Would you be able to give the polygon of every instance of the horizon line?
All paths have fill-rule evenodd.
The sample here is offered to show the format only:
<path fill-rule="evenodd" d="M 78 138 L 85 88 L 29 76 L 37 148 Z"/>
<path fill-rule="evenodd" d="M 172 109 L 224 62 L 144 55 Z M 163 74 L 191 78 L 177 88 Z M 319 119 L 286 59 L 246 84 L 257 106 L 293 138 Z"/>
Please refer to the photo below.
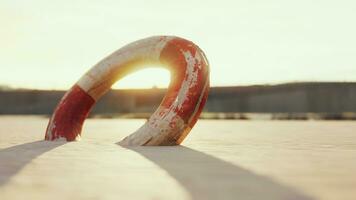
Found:
<path fill-rule="evenodd" d="M 258 87 L 279 86 L 283 85 L 304 84 L 356 84 L 356 81 L 286 81 L 288 82 L 268 83 L 244 84 L 234 85 L 224 85 L 210 86 L 210 88 L 232 88 L 251 87 Z M 0 84 L 0 91 L 25 91 L 23 90 L 32 91 L 66 91 L 70 88 L 66 89 L 48 89 L 34 88 L 18 87 L 14 87 L 10 85 L 4 84 Z M 150 88 L 141 87 L 143 88 L 135 88 L 137 87 L 129 88 L 131 87 L 123 88 L 112 88 L 109 90 L 155 90 L 153 89 L 160 90 L 164 90 L 168 88 L 169 87 L 164 87 L 154 86 Z"/>

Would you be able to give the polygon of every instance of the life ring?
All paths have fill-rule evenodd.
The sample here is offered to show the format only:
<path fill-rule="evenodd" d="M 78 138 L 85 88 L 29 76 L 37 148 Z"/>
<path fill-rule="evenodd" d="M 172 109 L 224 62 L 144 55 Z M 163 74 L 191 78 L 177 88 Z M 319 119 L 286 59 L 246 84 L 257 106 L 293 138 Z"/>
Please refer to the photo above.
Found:
<path fill-rule="evenodd" d="M 171 74 L 171 80 L 166 94 L 157 110 L 152 114 L 147 122 L 139 129 L 119 142 L 122 145 L 176 145 L 181 143 L 195 124 L 206 102 L 209 90 L 209 67 L 208 62 L 202 50 L 196 45 L 190 41 L 178 37 L 170 36 L 154 36 L 131 43 L 116 51 L 112 54 L 105 58 L 93 67 L 67 92 L 56 107 L 47 127 L 45 139 L 51 141 L 63 138 L 69 141 L 78 140 L 81 135 L 82 126 L 92 107 L 111 87 L 115 82 L 129 73 L 142 68 L 148 63 L 153 64 L 158 64 L 170 70 Z"/>

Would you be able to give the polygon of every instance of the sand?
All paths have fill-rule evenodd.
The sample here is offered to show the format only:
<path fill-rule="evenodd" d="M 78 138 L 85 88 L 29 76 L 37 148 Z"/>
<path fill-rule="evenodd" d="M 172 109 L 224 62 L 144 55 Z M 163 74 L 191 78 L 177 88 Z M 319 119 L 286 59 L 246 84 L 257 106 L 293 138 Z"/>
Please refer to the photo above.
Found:
<path fill-rule="evenodd" d="M 29 116 L 1 116 L 0 121 L 0 199 L 140 199 L 164 200 L 171 199 L 199 199 L 284 200 L 308 200 L 312 199 L 335 200 L 354 200 L 356 196 L 356 122 L 348 121 L 276 121 L 200 120 L 183 144 L 175 147 L 145 147 L 125 148 L 114 144 L 143 124 L 144 120 L 100 119 L 87 119 L 83 132 L 83 139 L 79 142 L 42 142 L 48 118 Z"/>

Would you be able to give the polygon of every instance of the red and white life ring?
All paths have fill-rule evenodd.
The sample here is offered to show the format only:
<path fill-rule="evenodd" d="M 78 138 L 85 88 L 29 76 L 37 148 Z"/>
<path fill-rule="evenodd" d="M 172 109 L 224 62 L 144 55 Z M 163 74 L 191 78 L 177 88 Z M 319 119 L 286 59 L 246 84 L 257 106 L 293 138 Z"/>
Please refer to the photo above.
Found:
<path fill-rule="evenodd" d="M 197 45 L 187 40 L 178 37 L 170 36 L 154 36 L 131 43 L 118 50 L 98 63 L 91 69 L 66 93 L 57 106 L 49 122 L 46 132 L 45 140 L 55 140 L 64 138 L 68 141 L 76 140 L 80 137 L 83 123 L 95 102 L 107 92 L 115 82 L 129 73 L 142 68 L 148 63 L 153 64 L 159 64 L 167 68 L 171 71 L 171 81 L 166 94 L 157 110 L 151 116 L 147 122 L 135 132 L 122 140 L 119 144 L 126 145 L 176 145 L 181 143 L 190 131 L 196 122 L 206 102 L 209 90 L 209 67 L 208 62 L 204 54 Z"/>

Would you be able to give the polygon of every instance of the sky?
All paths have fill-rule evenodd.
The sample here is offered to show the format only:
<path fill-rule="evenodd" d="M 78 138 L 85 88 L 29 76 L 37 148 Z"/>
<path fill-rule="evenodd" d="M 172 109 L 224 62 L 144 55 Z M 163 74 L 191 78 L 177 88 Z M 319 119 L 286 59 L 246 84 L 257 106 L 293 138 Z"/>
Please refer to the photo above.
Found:
<path fill-rule="evenodd" d="M 249 85 L 254 84 L 275 84 L 287 82 L 318 81 L 356 81 L 356 2 L 341 0 L 301 0 L 297 1 L 279 0 L 266 1 L 246 0 L 242 1 L 236 0 L 203 1 L 185 0 L 176 1 L 160 0 L 131 0 L 127 1 L 113 0 L 57 0 L 0 0 L 0 84 L 18 88 L 51 89 L 67 89 L 72 85 L 88 70 L 103 58 L 125 45 L 136 40 L 155 35 L 174 35 L 188 39 L 199 45 L 206 54 L 211 66 L 211 86 Z M 115 84 L 114 88 L 166 87 L 170 79 L 168 71 L 156 68 L 142 70 L 126 77 Z"/>

